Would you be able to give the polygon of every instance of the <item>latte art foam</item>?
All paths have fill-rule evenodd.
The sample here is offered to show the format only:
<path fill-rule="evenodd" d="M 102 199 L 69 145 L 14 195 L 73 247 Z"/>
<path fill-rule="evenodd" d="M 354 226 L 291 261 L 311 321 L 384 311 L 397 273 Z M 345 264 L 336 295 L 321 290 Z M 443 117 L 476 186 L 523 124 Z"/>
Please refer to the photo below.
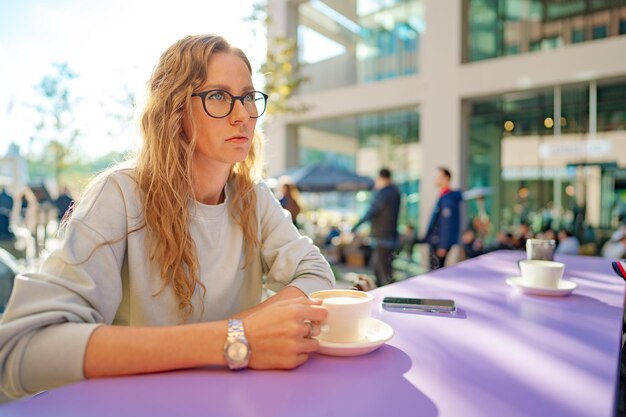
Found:
<path fill-rule="evenodd" d="M 337 297 L 333 297 L 325 298 L 322 303 L 329 304 L 355 304 L 360 303 L 367 300 L 364 298 L 360 298 L 345 296 L 341 296 Z"/>

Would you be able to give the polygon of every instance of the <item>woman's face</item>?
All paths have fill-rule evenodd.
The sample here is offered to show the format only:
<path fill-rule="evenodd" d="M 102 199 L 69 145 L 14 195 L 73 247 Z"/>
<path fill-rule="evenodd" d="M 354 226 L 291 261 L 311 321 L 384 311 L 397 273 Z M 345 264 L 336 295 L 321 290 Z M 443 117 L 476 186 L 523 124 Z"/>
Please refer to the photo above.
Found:
<path fill-rule="evenodd" d="M 194 155 L 194 163 L 197 168 L 217 168 L 221 166 L 228 167 L 245 159 L 250 149 L 256 124 L 256 119 L 252 119 L 240 100 L 236 100 L 232 112 L 224 118 L 214 118 L 208 115 L 204 110 L 201 97 L 193 96 L 191 104 L 191 113 L 183 114 L 183 130 L 188 138 L 192 138 L 192 129 L 191 120 L 193 119 L 196 125 L 197 143 Z M 220 53 L 213 54 L 208 64 L 207 80 L 196 92 L 206 91 L 215 89 L 224 90 L 235 96 L 242 96 L 254 90 L 250 73 L 244 61 L 238 56 L 232 53 Z"/>

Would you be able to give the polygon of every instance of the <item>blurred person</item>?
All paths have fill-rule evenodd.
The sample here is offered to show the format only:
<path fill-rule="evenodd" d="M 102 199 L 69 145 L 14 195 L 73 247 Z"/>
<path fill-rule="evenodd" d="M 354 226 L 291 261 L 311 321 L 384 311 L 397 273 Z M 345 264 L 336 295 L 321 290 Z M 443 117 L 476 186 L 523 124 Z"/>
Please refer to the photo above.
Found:
<path fill-rule="evenodd" d="M 17 277 L 10 303 L 0 323 L 0 394 L 14 398 L 86 378 L 139 374 L 202 366 L 227 366 L 231 369 L 289 369 L 301 365 L 318 346 L 319 323 L 326 318 L 326 310 L 306 296 L 312 291 L 334 287 L 334 278 L 329 266 L 309 238 L 301 236 L 267 186 L 260 180 L 262 139 L 255 129 L 257 118 L 263 114 L 267 96 L 254 90 L 250 63 L 244 53 L 217 35 L 201 35 L 183 38 L 164 51 L 149 81 L 145 108 L 141 117 L 142 146 L 136 157 L 103 173 L 91 182 L 66 220 L 61 245 L 49 255 L 38 272 Z M 264 275 L 267 286 L 278 293 L 262 301 Z"/>
<path fill-rule="evenodd" d="M 512 233 L 504 231 L 500 231 L 496 233 L 495 241 L 488 251 L 505 250 L 509 250 L 513 249 L 513 243 L 514 241 Z"/>
<path fill-rule="evenodd" d="M 481 240 L 477 239 L 475 231 L 470 228 L 464 231 L 461 237 L 461 242 L 463 250 L 464 257 L 467 259 L 473 258 L 479 256 L 483 253 L 483 249 Z"/>
<path fill-rule="evenodd" d="M 14 204 L 14 200 L 12 196 L 7 192 L 5 187 L 0 188 L 0 240 L 11 240 L 15 238 L 11 230 L 10 224 L 12 212 Z"/>
<path fill-rule="evenodd" d="M 558 236 L 558 244 L 554 253 L 559 254 L 578 255 L 580 250 L 580 243 L 578 239 L 574 236 L 572 232 L 566 229 L 564 229 L 559 231 Z"/>
<path fill-rule="evenodd" d="M 299 201 L 298 193 L 297 189 L 294 185 L 290 183 L 284 182 L 281 186 L 281 192 L 282 196 L 279 201 L 282 207 L 288 211 L 291 215 L 292 220 L 293 224 L 297 227 L 297 216 L 301 211 L 301 207 L 298 201 Z"/>
<path fill-rule="evenodd" d="M 526 244 L 527 240 L 533 238 L 533 235 L 530 229 L 529 224 L 525 222 L 521 222 L 518 227 L 517 232 L 513 236 L 513 249 L 526 250 Z"/>
<path fill-rule="evenodd" d="M 554 240 L 558 246 L 559 241 L 558 237 L 554 230 L 550 228 L 549 228 L 544 232 L 543 237 L 543 239 L 548 240 Z"/>
<path fill-rule="evenodd" d="M 415 228 L 412 224 L 407 224 L 404 229 L 404 232 L 399 236 L 400 242 L 400 250 L 406 254 L 408 259 L 412 261 L 413 251 L 415 245 L 418 241 Z"/>
<path fill-rule="evenodd" d="M 23 194 L 21 200 L 20 213 L 20 217 L 25 224 L 25 221 L 29 204 L 28 199 L 25 194 Z"/>
<path fill-rule="evenodd" d="M 340 237 L 341 233 L 341 231 L 337 225 L 336 224 L 332 224 L 327 233 L 324 239 L 325 246 L 326 245 L 332 245 L 335 238 L 336 238 Z"/>
<path fill-rule="evenodd" d="M 375 181 L 376 192 L 368 211 L 352 228 L 353 234 L 364 222 L 370 222 L 371 226 L 370 236 L 372 251 L 372 257 L 371 261 L 378 287 L 393 282 L 393 275 L 392 264 L 394 253 L 398 248 L 398 228 L 397 224 L 401 197 L 399 191 L 392 181 L 392 175 L 389 169 L 384 168 L 379 171 L 378 176 Z"/>
<path fill-rule="evenodd" d="M 477 212 L 473 217 L 471 221 L 471 227 L 475 234 L 476 238 L 482 241 L 490 234 L 491 230 L 491 221 L 486 209 L 485 204 L 485 196 L 480 196 L 476 198 L 476 202 Z"/>
<path fill-rule="evenodd" d="M 460 204 L 463 198 L 462 192 L 458 191 L 454 191 L 450 189 L 451 174 L 449 170 L 443 167 L 439 167 L 437 175 L 435 179 L 435 184 L 439 190 L 439 198 L 433 210 L 426 234 L 423 240 L 429 244 L 431 253 L 430 258 L 432 270 L 443 267 L 450 248 L 459 241 L 460 229 Z"/>
<path fill-rule="evenodd" d="M 12 196 L 8 193 L 5 187 L 0 188 L 0 209 L 2 213 L 6 214 L 10 214 L 13 208 L 14 204 L 14 200 Z"/>
<path fill-rule="evenodd" d="M 615 259 L 624 259 L 626 256 L 626 231 L 622 228 L 620 228 L 614 232 L 609 240 L 603 245 L 601 253 L 604 258 Z"/>
<path fill-rule="evenodd" d="M 67 212 L 70 208 L 73 202 L 73 198 L 71 196 L 68 187 L 64 186 L 61 191 L 61 192 L 55 201 L 55 205 L 57 209 L 57 218 L 60 223 Z"/>
<path fill-rule="evenodd" d="M 549 201 L 544 208 L 540 211 L 541 225 L 538 230 L 545 230 L 551 228 L 554 220 L 554 206 L 552 201 Z"/>
<path fill-rule="evenodd" d="M 619 226 L 617 228 L 612 234 L 610 238 L 610 241 L 619 241 L 624 234 L 626 234 L 626 224 L 620 222 Z"/>

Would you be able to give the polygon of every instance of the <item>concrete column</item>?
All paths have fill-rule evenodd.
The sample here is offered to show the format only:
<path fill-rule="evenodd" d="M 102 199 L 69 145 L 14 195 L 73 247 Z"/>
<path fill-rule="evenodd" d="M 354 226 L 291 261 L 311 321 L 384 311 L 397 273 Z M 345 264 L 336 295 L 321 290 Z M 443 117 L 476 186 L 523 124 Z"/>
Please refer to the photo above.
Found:
<path fill-rule="evenodd" d="M 554 179 L 553 190 L 553 205 L 555 209 L 561 209 L 562 205 L 561 188 L 562 190 L 562 179 L 558 177 Z"/>
<path fill-rule="evenodd" d="M 268 16 L 272 22 L 268 27 L 267 37 L 269 42 L 273 38 L 282 36 L 296 38 L 298 23 L 298 7 L 301 2 L 297 2 L 281 0 L 268 0 L 267 7 Z"/>
<path fill-rule="evenodd" d="M 451 2 L 436 0 L 425 0 L 425 22 L 458 22 L 450 25 L 431 24 L 427 26 L 422 38 L 422 48 L 420 52 L 421 74 L 430 81 L 425 86 L 424 96 L 420 110 L 421 124 L 420 139 L 422 151 L 422 175 L 420 189 L 420 233 L 424 233 L 438 196 L 438 191 L 433 184 L 437 166 L 446 166 L 452 173 L 453 177 L 452 184 L 453 188 L 464 186 L 463 175 L 466 171 L 466 154 L 458 151 L 467 148 L 464 144 L 467 140 L 462 140 L 464 130 L 462 121 L 463 117 L 462 105 L 458 92 L 457 83 L 462 51 L 461 37 L 462 1 Z"/>
<path fill-rule="evenodd" d="M 501 132 L 493 134 L 499 138 L 495 141 L 491 147 L 491 158 L 490 183 L 493 192 L 491 199 L 491 210 L 490 215 L 494 231 L 500 230 L 502 225 L 502 207 L 508 204 L 504 200 L 504 183 L 502 179 L 502 143 Z"/>
<path fill-rule="evenodd" d="M 269 115 L 263 119 L 263 128 L 265 139 L 265 160 L 267 168 L 267 174 L 271 176 L 279 174 L 287 168 L 298 165 L 297 129 L 285 123 L 284 115 L 273 116 Z M 279 37 L 285 37 L 297 39 L 298 15 L 298 6 L 300 2 L 296 2 L 280 0 L 268 0 L 268 15 L 272 23 L 268 27 L 268 49 L 272 47 L 272 39 Z"/>
<path fill-rule="evenodd" d="M 595 139 L 597 134 L 597 84 L 595 80 L 590 82 L 589 97 L 589 138 Z"/>
<path fill-rule="evenodd" d="M 554 101 L 553 110 L 553 118 L 554 120 L 553 133 L 555 137 L 560 137 L 562 128 L 561 123 L 562 106 L 561 103 L 561 86 L 555 86 L 553 90 Z"/>
<path fill-rule="evenodd" d="M 590 225 L 597 228 L 600 224 L 601 212 L 602 171 L 600 166 L 585 166 L 586 176 L 586 216 L 585 220 Z"/>

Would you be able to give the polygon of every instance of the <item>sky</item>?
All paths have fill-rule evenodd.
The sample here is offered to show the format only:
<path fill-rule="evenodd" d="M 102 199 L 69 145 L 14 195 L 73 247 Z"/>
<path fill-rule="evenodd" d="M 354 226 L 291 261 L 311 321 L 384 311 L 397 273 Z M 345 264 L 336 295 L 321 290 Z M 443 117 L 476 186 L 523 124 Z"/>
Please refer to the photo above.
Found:
<path fill-rule="evenodd" d="M 265 55 L 266 43 L 261 31 L 256 37 L 251 24 L 242 20 L 251 14 L 254 0 L 53 0 L 0 0 L 0 156 L 4 155 L 11 141 L 17 143 L 23 154 L 38 150 L 29 141 L 39 117 L 32 106 L 42 101 L 35 88 L 45 75 L 54 75 L 53 63 L 66 62 L 78 78 L 72 82 L 72 92 L 80 100 L 74 114 L 83 134 L 77 145 L 79 153 L 90 159 L 114 151 L 125 151 L 139 143 L 136 121 L 129 126 L 121 127 L 105 114 L 115 110 L 114 100 L 122 98 L 126 90 L 134 92 L 140 103 L 144 96 L 146 83 L 161 53 L 178 39 L 190 34 L 213 33 L 220 34 L 247 53 L 256 73 L 253 78 L 256 87 L 262 86 L 263 80 L 257 69 Z"/>

